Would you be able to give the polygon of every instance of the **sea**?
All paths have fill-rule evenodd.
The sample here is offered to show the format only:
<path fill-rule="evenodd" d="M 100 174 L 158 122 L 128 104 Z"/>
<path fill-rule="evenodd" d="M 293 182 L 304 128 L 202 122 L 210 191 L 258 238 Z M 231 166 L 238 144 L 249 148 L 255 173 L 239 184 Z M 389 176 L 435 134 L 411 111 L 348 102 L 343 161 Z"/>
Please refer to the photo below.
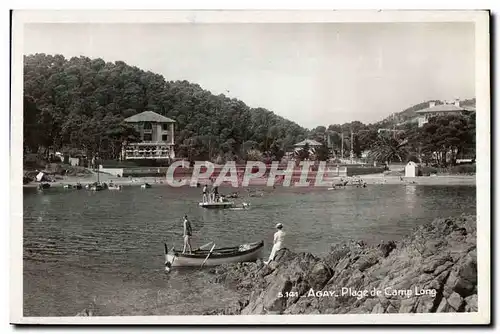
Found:
<path fill-rule="evenodd" d="M 390 240 L 397 241 L 410 233 L 413 228 L 436 218 L 476 213 L 476 186 L 447 185 L 383 184 L 362 188 L 350 187 L 339 189 L 286 187 L 268 188 L 220 188 L 221 193 L 239 192 L 240 197 L 234 201 L 250 203 L 247 210 L 212 210 L 198 207 L 202 197 L 201 189 L 188 187 L 174 188 L 164 185 L 154 185 L 149 190 L 134 186 L 124 186 L 122 190 L 93 192 L 86 190 L 56 188 L 39 191 L 33 188 L 25 188 L 23 195 L 23 316 L 73 316 L 94 302 L 100 316 L 163 315 L 198 315 L 224 306 L 239 297 L 233 291 L 213 282 L 207 269 L 175 269 L 167 274 L 164 270 L 164 243 L 177 249 L 182 248 L 182 217 L 187 214 L 193 226 L 192 244 L 195 248 L 212 241 L 218 246 L 228 246 L 263 240 L 265 244 L 264 257 L 269 255 L 276 223 L 281 222 L 286 233 L 285 247 L 298 252 L 309 252 L 319 256 L 325 255 L 333 245 L 360 239 L 371 245 Z"/>

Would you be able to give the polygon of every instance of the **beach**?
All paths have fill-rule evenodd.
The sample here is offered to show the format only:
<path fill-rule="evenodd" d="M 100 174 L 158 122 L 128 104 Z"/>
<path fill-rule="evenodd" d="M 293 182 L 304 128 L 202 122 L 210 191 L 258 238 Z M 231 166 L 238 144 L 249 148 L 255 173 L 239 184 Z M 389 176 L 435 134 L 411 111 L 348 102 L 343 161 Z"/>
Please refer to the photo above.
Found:
<path fill-rule="evenodd" d="M 476 185 L 476 175 L 446 175 L 420 176 L 411 178 L 396 176 L 390 176 L 382 174 L 361 175 L 359 178 L 368 185 L 399 184 L 439 185 Z M 135 177 L 125 178 L 101 173 L 99 177 L 100 182 L 112 183 L 124 186 L 139 186 L 145 183 L 149 183 L 153 186 L 169 186 L 165 177 Z M 97 181 L 97 176 L 77 177 L 72 176 L 70 177 L 64 177 L 53 182 L 49 182 L 52 187 L 62 187 L 67 184 L 75 185 L 78 182 L 84 185 L 93 183 Z M 255 186 L 267 186 L 267 178 L 251 179 L 250 185 Z M 331 179 L 340 182 L 341 179 L 346 180 L 356 179 L 351 177 L 335 177 Z M 33 182 L 23 185 L 25 187 L 37 187 L 39 182 Z M 191 177 L 184 177 L 182 178 L 176 178 L 176 181 L 185 180 L 189 186 Z M 203 185 L 209 181 L 205 179 L 200 179 L 199 183 Z M 221 187 L 230 186 L 230 183 L 223 183 Z M 310 187 L 314 187 L 314 182 L 310 182 Z M 275 186 L 280 186 L 278 182 Z"/>

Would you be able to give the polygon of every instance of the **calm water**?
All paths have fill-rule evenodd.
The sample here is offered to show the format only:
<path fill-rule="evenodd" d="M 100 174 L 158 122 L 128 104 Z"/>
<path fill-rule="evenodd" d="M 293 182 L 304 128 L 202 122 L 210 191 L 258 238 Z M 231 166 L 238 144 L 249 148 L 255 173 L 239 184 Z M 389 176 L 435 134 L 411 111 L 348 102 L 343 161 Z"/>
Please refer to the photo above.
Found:
<path fill-rule="evenodd" d="M 194 188 L 172 188 L 161 186 L 145 189 L 126 187 L 120 191 L 91 192 L 84 190 L 51 189 L 41 192 L 31 189 L 24 189 L 24 316 L 73 316 L 95 299 L 101 315 L 144 315 L 199 314 L 214 307 L 221 307 L 235 296 L 220 286 L 207 283 L 208 273 L 198 270 L 177 270 L 166 276 L 163 270 L 163 242 L 182 246 L 182 215 L 188 214 L 193 224 L 193 243 L 195 247 L 213 241 L 220 245 L 244 243 L 263 239 L 267 243 L 265 255 L 269 254 L 276 221 L 282 222 L 287 233 L 286 246 L 297 251 L 305 251 L 320 255 L 326 253 L 332 244 L 360 238 L 369 243 L 377 243 L 383 240 L 397 240 L 408 234 L 413 227 L 439 217 L 476 213 L 476 186 L 373 185 L 366 188 L 350 188 L 339 190 L 287 188 L 267 189 L 264 197 L 242 199 L 251 203 L 251 209 L 242 211 L 200 209 L 197 205 L 201 190 Z"/>

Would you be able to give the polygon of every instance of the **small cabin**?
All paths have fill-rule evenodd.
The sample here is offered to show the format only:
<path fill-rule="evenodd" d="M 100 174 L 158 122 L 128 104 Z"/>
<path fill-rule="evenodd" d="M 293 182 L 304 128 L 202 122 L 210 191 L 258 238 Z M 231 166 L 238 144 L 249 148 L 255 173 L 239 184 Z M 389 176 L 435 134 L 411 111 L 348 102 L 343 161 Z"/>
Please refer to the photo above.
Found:
<path fill-rule="evenodd" d="M 418 176 L 418 166 L 415 162 L 411 161 L 405 166 L 405 177 L 414 177 Z"/>

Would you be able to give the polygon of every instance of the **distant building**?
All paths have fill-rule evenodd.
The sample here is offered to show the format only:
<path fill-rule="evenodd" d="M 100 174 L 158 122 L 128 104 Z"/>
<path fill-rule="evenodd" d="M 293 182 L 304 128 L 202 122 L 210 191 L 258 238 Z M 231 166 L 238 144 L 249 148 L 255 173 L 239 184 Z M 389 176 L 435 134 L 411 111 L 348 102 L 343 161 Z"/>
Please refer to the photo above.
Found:
<path fill-rule="evenodd" d="M 123 148 L 122 155 L 123 160 L 149 159 L 153 160 L 172 159 L 175 157 L 174 148 L 174 125 L 175 121 L 171 119 L 151 111 L 145 111 L 125 119 L 124 121 L 134 126 L 139 133 L 140 141 L 133 143 L 126 143 Z"/>
<path fill-rule="evenodd" d="M 465 112 L 475 111 L 475 107 L 461 107 L 460 102 L 457 100 L 452 103 L 447 103 L 438 105 L 434 102 L 430 102 L 428 108 L 417 111 L 416 112 L 418 115 L 418 126 L 421 127 L 428 122 L 429 118 L 431 117 L 445 115 L 461 115 Z"/>
<path fill-rule="evenodd" d="M 314 140 L 308 139 L 306 139 L 294 145 L 295 150 L 293 151 L 298 152 L 304 148 L 307 143 L 308 145 L 310 154 L 314 154 L 317 148 L 322 147 L 320 146 L 324 145 Z"/>

